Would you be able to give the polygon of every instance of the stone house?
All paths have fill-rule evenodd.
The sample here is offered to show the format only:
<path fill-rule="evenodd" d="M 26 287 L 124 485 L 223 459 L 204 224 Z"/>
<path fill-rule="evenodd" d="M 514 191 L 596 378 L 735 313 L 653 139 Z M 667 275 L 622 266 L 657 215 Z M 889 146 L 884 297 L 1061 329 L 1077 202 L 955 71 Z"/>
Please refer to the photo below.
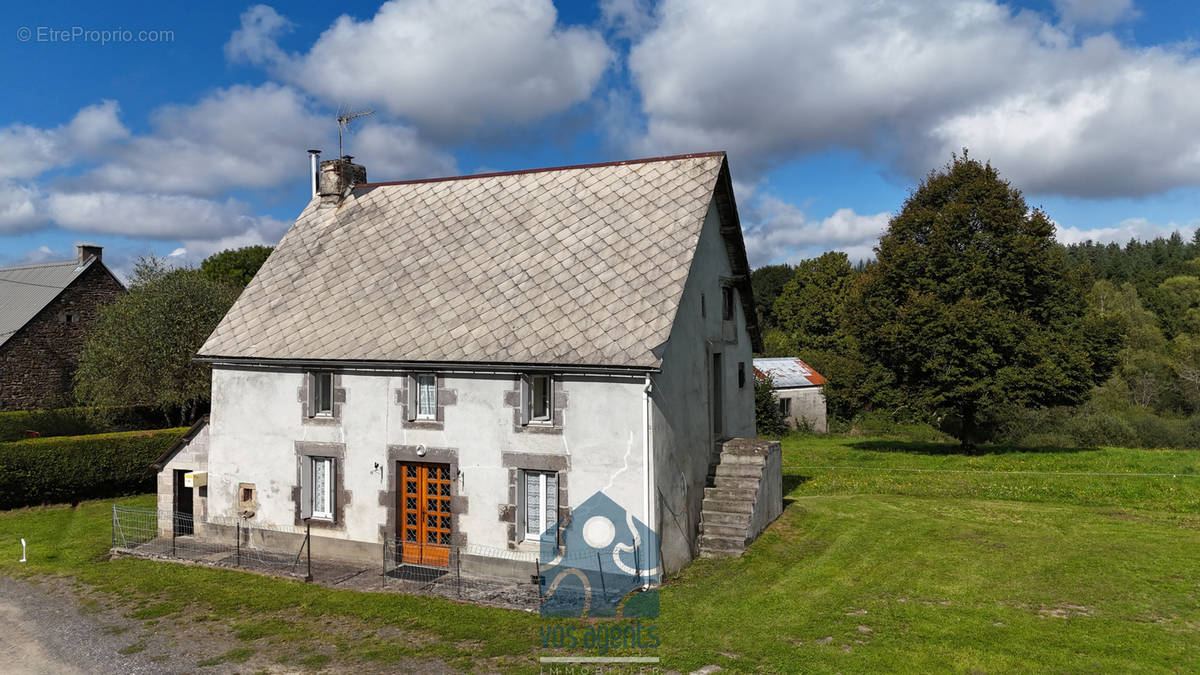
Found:
<path fill-rule="evenodd" d="M 823 433 L 828 431 L 826 403 L 823 388 L 827 381 L 825 377 L 800 359 L 791 357 L 754 358 L 755 375 L 760 378 L 771 377 L 773 391 L 777 399 L 781 414 L 792 429 L 806 425 L 814 431 Z"/>
<path fill-rule="evenodd" d="M 28 410 L 55 406 L 70 401 L 73 385 L 73 379 L 85 335 L 100 306 L 113 300 L 125 292 L 124 286 L 102 262 L 102 246 L 79 245 L 77 258 L 71 260 L 0 268 L 0 411 Z"/>
<path fill-rule="evenodd" d="M 312 526 L 312 554 L 378 564 L 382 541 L 399 540 L 405 563 L 444 567 L 453 548 L 464 572 L 529 578 L 541 544 L 591 495 L 602 493 L 658 533 L 660 570 L 675 571 L 705 549 L 742 548 L 781 508 L 778 459 L 740 451 L 735 496 L 721 492 L 723 449 L 733 438 L 754 438 L 752 352 L 759 343 L 745 249 L 724 152 L 643 160 L 391 183 L 365 183 L 365 169 L 344 158 L 314 164 L 313 198 L 197 355 L 213 365 L 211 418 L 158 464 L 160 512 L 186 507 L 194 516 L 196 536 L 228 537 L 230 522 L 282 532 Z M 181 481 L 190 471 L 196 493 L 181 494 Z M 701 532 L 702 511 L 723 513 Z"/>

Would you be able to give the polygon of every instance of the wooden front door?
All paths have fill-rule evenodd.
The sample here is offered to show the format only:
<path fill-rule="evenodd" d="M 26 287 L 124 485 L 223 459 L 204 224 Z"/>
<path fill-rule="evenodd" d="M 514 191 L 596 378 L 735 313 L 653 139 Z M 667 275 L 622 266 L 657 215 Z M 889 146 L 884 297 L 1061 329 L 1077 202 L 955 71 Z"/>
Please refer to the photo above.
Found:
<path fill-rule="evenodd" d="M 451 499 L 451 478 L 449 466 L 445 464 L 415 463 L 400 463 L 398 468 L 401 481 L 398 507 L 400 528 L 399 536 L 402 562 L 409 564 L 448 567 L 452 532 Z"/>

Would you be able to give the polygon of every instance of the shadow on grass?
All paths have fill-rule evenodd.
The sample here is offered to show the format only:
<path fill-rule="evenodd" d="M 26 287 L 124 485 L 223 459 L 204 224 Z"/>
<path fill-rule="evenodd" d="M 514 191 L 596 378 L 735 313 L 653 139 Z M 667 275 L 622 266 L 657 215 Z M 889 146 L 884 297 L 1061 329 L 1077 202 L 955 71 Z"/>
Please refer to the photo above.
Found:
<path fill-rule="evenodd" d="M 847 444 L 852 448 L 877 452 L 889 452 L 930 455 L 943 455 L 975 456 L 1020 453 L 1052 453 L 1059 454 L 1098 451 L 1097 447 L 1022 446 L 1018 445 L 980 445 L 970 452 L 966 451 L 957 443 L 895 440 L 866 440 Z"/>
<path fill-rule="evenodd" d="M 785 509 L 796 500 L 789 498 L 791 493 L 805 483 L 811 480 L 812 476 L 784 473 L 782 479 L 783 506 Z"/>

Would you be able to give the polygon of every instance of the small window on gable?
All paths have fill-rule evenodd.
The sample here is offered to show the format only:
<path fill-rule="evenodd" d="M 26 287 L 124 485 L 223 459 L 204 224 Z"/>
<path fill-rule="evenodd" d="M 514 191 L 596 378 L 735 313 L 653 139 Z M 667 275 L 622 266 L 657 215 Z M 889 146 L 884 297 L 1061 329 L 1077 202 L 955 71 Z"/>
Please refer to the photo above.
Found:
<path fill-rule="evenodd" d="M 722 304 L 722 319 L 728 321 L 734 319 L 734 290 L 732 286 L 727 285 L 723 285 L 721 290 Z"/>
<path fill-rule="evenodd" d="M 745 362 L 738 362 L 738 384 L 739 388 L 745 388 L 746 379 Z"/>
<path fill-rule="evenodd" d="M 701 293 L 700 298 L 700 312 L 702 318 L 706 318 L 706 303 L 705 294 Z"/>
<path fill-rule="evenodd" d="M 332 416 L 333 408 L 333 377 L 331 372 L 316 372 L 310 374 L 310 381 L 312 406 L 310 412 L 310 416 Z"/>
<path fill-rule="evenodd" d="M 437 388 L 436 375 L 430 374 L 421 374 L 416 376 L 417 394 L 417 402 L 416 419 L 433 420 L 437 418 Z"/>

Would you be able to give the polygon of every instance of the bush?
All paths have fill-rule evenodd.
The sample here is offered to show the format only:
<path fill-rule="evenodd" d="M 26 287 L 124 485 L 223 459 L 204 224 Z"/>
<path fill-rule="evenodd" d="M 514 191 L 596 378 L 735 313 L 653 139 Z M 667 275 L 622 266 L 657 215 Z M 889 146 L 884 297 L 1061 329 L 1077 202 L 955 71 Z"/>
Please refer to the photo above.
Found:
<path fill-rule="evenodd" d="M 1067 420 L 1062 429 L 1063 433 L 1073 439 L 1078 446 L 1089 447 L 1110 446 L 1135 447 L 1140 439 L 1133 426 L 1116 415 L 1103 413 L 1074 416 Z"/>
<path fill-rule="evenodd" d="M 769 376 L 761 378 L 755 376 L 754 389 L 755 397 L 756 435 L 761 438 L 780 438 L 788 432 L 788 427 L 780 411 L 778 399 L 774 393 L 771 380 Z"/>
<path fill-rule="evenodd" d="M 179 439 L 186 430 L 176 429 L 50 438 L 38 438 L 0 444 L 0 510 L 49 503 L 76 503 L 82 500 L 153 491 L 156 478 L 149 465 Z"/>
<path fill-rule="evenodd" d="M 81 407 L 44 410 L 18 411 L 0 413 L 0 442 L 20 440 L 26 438 L 28 431 L 33 431 L 42 437 L 71 436 L 121 431 L 128 431 L 164 428 L 165 417 L 155 408 L 130 406 L 115 408 L 87 408 Z"/>

